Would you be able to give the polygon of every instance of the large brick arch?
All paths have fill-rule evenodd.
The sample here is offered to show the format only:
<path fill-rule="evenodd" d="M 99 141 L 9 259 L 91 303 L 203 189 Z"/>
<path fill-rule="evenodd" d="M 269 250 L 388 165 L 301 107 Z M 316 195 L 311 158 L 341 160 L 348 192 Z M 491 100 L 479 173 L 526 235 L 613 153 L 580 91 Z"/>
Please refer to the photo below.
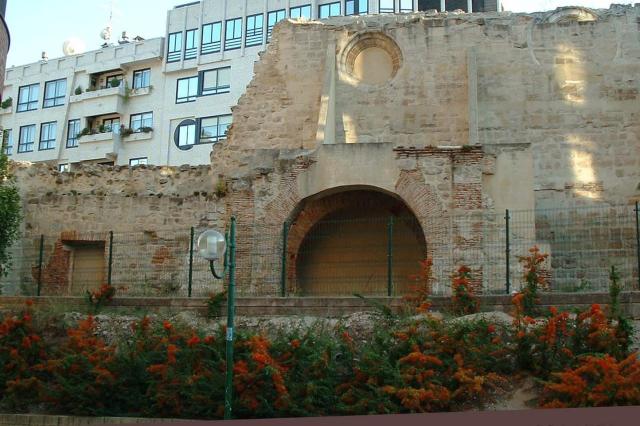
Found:
<path fill-rule="evenodd" d="M 391 216 L 406 216 L 413 217 L 418 220 L 410 222 L 410 226 L 417 237 L 424 245 L 426 252 L 427 238 L 420 221 L 416 216 L 414 211 L 396 194 L 372 186 L 349 186 L 333 188 L 303 199 L 290 214 L 287 221 L 289 225 L 288 229 L 286 262 L 287 266 L 287 280 L 289 291 L 297 291 L 297 256 L 305 238 L 315 225 L 324 218 L 336 212 L 347 209 L 357 209 L 361 211 L 368 211 L 383 206 Z"/>

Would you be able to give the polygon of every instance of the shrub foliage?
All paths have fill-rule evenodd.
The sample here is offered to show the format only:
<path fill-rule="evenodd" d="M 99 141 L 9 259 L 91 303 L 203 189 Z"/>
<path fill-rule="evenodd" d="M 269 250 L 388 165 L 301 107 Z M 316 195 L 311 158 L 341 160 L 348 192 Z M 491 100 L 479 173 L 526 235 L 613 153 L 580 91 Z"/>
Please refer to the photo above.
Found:
<path fill-rule="evenodd" d="M 428 289 L 431 283 L 431 261 L 424 261 L 413 297 L 407 298 L 408 314 L 378 316 L 372 334 L 363 339 L 355 336 L 340 324 L 332 328 L 323 323 L 266 336 L 240 331 L 235 342 L 233 415 L 237 418 L 253 418 L 431 412 L 480 408 L 508 389 L 513 377 L 522 373 L 530 374 L 542 381 L 541 407 L 566 407 L 640 404 L 640 360 L 628 351 L 628 330 L 623 328 L 619 308 L 606 313 L 598 304 L 573 314 L 552 308 L 544 317 L 529 316 L 524 292 L 514 295 L 514 324 L 493 323 L 485 317 L 452 321 L 439 320 L 429 312 Z M 0 324 L 0 409 L 82 415 L 170 417 L 214 419 L 224 416 L 225 327 L 209 333 L 146 317 L 132 323 L 130 337 L 106 344 L 97 334 L 95 317 L 87 316 L 60 336 L 34 326 L 35 311 L 29 303 L 19 314 L 7 315 Z M 461 267 L 454 279 L 466 287 L 469 272 Z M 529 270 L 528 280 L 540 284 L 540 280 Z M 540 253 L 531 252 L 535 264 Z M 475 303 L 464 303 L 471 308 L 476 309 Z"/>

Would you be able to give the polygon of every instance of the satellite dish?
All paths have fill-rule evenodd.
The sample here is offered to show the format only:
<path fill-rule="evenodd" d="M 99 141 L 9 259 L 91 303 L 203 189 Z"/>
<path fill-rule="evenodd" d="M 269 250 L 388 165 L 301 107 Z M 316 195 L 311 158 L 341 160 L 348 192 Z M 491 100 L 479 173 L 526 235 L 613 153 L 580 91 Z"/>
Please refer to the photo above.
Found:
<path fill-rule="evenodd" d="M 85 51 L 85 44 L 82 40 L 75 38 L 70 38 L 64 41 L 62 49 L 65 56 L 80 54 Z"/>

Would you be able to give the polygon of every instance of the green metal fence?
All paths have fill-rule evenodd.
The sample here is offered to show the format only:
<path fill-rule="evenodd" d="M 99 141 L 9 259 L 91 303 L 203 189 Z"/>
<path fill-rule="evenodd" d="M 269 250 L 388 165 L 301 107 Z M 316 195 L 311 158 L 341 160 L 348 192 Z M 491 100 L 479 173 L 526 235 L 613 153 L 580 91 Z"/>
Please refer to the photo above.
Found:
<path fill-rule="evenodd" d="M 364 213 L 351 218 L 319 220 L 301 235 L 299 223 L 273 224 L 237 224 L 237 295 L 285 297 L 302 296 L 380 295 L 401 295 L 409 290 L 419 269 L 418 261 L 428 256 L 433 259 L 434 294 L 449 294 L 452 271 L 462 264 L 471 267 L 474 283 L 485 293 L 505 294 L 521 288 L 523 271 L 518 259 L 536 245 L 549 256 L 544 267 L 553 291 L 607 291 L 609 266 L 614 265 L 620 273 L 626 290 L 640 290 L 640 229 L 638 205 L 626 205 L 491 213 L 471 211 L 437 218 L 408 217 L 389 215 L 367 217 Z M 2 294 L 49 295 L 81 295 L 105 282 L 117 286 L 120 295 L 147 297 L 201 297 L 223 290 L 227 283 L 212 279 L 208 263 L 195 252 L 195 242 L 203 227 L 163 229 L 131 233 L 113 231 L 91 232 L 74 231 L 57 235 L 25 235 L 12 249 L 13 264 L 7 277 L 0 278 Z"/>

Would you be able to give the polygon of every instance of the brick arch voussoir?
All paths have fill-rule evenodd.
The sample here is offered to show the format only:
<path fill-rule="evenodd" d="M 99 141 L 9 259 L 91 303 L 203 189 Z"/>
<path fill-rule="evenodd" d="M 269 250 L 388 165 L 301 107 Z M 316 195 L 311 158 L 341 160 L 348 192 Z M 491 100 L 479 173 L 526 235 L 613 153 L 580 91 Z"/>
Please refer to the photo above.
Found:
<path fill-rule="evenodd" d="M 433 187 L 425 182 L 422 174 L 416 171 L 403 171 L 400 176 L 396 184 L 396 193 L 404 200 L 406 204 L 413 213 L 422 229 L 425 239 L 429 239 L 431 243 L 429 244 L 425 241 L 427 245 L 427 254 L 432 257 L 440 245 L 438 239 L 442 238 L 447 226 L 446 213 L 441 201 Z"/>

